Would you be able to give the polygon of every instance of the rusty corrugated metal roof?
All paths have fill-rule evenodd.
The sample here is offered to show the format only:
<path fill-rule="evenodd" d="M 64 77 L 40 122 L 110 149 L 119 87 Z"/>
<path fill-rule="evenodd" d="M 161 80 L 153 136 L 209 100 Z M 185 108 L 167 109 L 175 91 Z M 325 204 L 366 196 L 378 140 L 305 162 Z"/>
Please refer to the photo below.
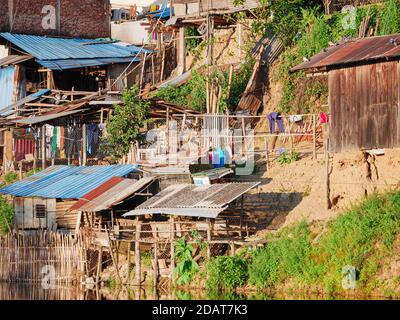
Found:
<path fill-rule="evenodd" d="M 131 216 L 151 214 L 164 214 L 182 216 L 187 216 L 207 218 L 215 218 L 229 206 L 227 205 L 260 184 L 259 182 L 252 182 L 250 183 L 238 183 L 216 184 L 203 186 L 199 186 L 187 184 L 179 184 L 170 186 L 133 210 L 123 216 Z"/>
<path fill-rule="evenodd" d="M 70 211 L 76 211 L 82 206 L 94 199 L 114 186 L 124 180 L 124 178 L 120 177 L 112 177 L 112 178 L 101 185 L 95 189 L 86 194 L 77 202 L 68 210 Z"/>
<path fill-rule="evenodd" d="M 375 62 L 400 58 L 400 34 L 394 34 L 394 35 L 374 37 L 360 39 L 347 41 L 336 45 L 331 46 L 311 58 L 310 60 L 300 64 L 291 69 L 292 72 L 300 70 L 326 70 L 337 67 L 360 63 Z"/>
<path fill-rule="evenodd" d="M 83 198 L 70 208 L 69 211 L 97 212 L 108 209 L 110 208 L 136 193 L 141 191 L 154 181 L 155 177 L 147 177 L 139 180 L 130 179 L 114 178 L 109 180 L 83 197 Z"/>
<path fill-rule="evenodd" d="M 0 67 L 8 66 L 11 65 L 15 65 L 31 59 L 34 57 L 30 55 L 10 55 L 0 59 Z"/>

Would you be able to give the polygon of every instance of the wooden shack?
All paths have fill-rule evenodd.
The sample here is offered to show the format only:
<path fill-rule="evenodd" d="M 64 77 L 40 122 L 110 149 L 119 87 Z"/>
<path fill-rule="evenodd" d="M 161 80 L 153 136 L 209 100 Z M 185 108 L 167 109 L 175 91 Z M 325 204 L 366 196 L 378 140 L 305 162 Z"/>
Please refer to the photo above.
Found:
<path fill-rule="evenodd" d="M 59 230 L 69 232 L 75 231 L 79 218 L 77 210 L 68 210 L 80 199 L 86 194 L 114 177 L 122 177 L 128 175 L 135 170 L 135 166 L 131 165 L 114 165 L 110 166 L 94 166 L 90 167 L 54 166 L 48 168 L 34 175 L 1 189 L 0 194 L 13 196 L 15 213 L 14 226 L 20 230 L 45 229 L 54 231 Z"/>
<path fill-rule="evenodd" d="M 387 36 L 366 38 L 344 42 L 327 48 L 307 61 L 295 67 L 291 71 L 305 70 L 309 74 L 316 76 L 327 75 L 329 91 L 330 129 L 329 138 L 330 151 L 335 153 L 356 150 L 380 148 L 394 148 L 400 146 L 400 120 L 399 95 L 400 85 L 399 81 L 400 69 L 400 35 L 391 35 Z"/>

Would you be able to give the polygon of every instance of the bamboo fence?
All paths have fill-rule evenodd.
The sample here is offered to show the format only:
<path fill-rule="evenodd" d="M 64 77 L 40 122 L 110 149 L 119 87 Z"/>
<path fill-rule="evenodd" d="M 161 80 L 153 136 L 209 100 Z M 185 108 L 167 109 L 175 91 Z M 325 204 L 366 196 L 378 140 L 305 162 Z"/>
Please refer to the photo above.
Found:
<path fill-rule="evenodd" d="M 12 233 L 5 237 L 0 239 L 0 281 L 18 283 L 46 283 L 57 286 L 75 283 L 82 280 L 85 275 L 86 259 L 86 242 L 84 237 L 80 234 L 74 236 L 41 230 L 33 233 L 25 234 Z"/>

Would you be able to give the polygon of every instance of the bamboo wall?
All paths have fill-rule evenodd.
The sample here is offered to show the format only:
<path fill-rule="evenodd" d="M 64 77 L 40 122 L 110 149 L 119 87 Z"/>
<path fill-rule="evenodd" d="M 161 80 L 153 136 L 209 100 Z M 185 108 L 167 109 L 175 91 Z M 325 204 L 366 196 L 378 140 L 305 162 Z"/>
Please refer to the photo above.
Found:
<path fill-rule="evenodd" d="M 11 234 L 4 238 L 0 238 L 0 281 L 22 283 L 42 283 L 46 277 L 48 285 L 59 285 L 75 283 L 81 280 L 85 274 L 86 254 L 85 243 L 83 236 L 79 235 L 75 237 L 59 233 L 43 231 L 38 231 L 28 234 Z"/>

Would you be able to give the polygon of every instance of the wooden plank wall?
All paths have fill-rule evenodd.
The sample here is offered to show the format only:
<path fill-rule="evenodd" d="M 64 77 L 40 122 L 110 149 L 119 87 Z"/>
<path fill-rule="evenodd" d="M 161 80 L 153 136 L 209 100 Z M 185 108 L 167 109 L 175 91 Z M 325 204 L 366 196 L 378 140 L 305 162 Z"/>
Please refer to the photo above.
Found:
<path fill-rule="evenodd" d="M 58 229 L 69 230 L 75 230 L 77 221 L 78 213 L 75 211 L 71 212 L 67 212 L 67 210 L 77 202 L 77 200 L 58 200 L 56 204 L 56 221 Z"/>
<path fill-rule="evenodd" d="M 400 72 L 399 61 L 386 62 L 340 69 L 330 71 L 328 79 L 329 87 L 329 102 L 331 115 L 330 136 L 330 152 L 336 152 L 377 148 L 391 148 L 400 146 L 400 131 L 399 90 L 399 78 Z"/>

